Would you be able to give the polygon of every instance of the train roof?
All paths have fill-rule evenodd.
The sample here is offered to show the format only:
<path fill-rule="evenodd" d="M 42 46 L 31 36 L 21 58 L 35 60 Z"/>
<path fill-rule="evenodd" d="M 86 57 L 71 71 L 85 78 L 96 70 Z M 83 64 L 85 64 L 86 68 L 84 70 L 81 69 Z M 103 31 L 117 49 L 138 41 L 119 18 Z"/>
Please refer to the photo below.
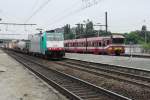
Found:
<path fill-rule="evenodd" d="M 122 35 L 114 35 L 110 36 L 106 36 L 100 37 L 95 37 L 87 38 L 87 41 L 91 41 L 104 40 L 108 40 L 112 38 L 120 38 L 124 39 L 125 37 Z M 65 42 L 76 42 L 77 41 L 84 42 L 86 38 L 80 38 L 82 39 L 77 39 L 65 40 Z"/>
<path fill-rule="evenodd" d="M 124 36 L 120 34 L 115 34 L 117 35 L 112 35 L 112 38 L 126 38 Z"/>
<path fill-rule="evenodd" d="M 87 41 L 93 41 L 96 40 L 94 41 L 100 40 L 104 40 L 105 39 L 106 40 L 111 39 L 111 36 L 106 36 L 104 37 L 97 37 L 87 38 Z M 69 40 L 65 40 L 65 42 L 75 42 L 77 40 L 81 42 L 85 41 L 86 38 L 83 38 L 79 39 L 75 39 Z"/>

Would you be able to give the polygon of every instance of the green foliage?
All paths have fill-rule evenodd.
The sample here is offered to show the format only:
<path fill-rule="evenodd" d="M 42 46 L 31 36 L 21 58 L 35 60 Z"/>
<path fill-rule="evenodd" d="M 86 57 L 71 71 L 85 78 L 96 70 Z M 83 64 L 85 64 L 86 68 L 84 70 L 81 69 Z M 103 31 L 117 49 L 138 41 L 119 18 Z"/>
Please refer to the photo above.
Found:
<path fill-rule="evenodd" d="M 70 25 L 68 24 L 64 26 L 64 38 L 65 40 L 70 39 L 74 39 L 75 37 L 75 36 L 71 30 Z"/>
<path fill-rule="evenodd" d="M 76 37 L 79 38 L 85 38 L 87 36 L 88 37 L 92 37 L 96 35 L 97 33 L 94 29 L 94 27 L 92 26 L 94 26 L 92 21 L 89 21 L 89 18 L 86 22 L 86 24 L 82 24 L 78 24 L 78 26 L 76 28 Z M 84 25 L 85 25 L 85 29 L 84 26 Z"/>
<path fill-rule="evenodd" d="M 147 29 L 146 25 L 143 25 L 141 31 L 147 31 Z"/>
<path fill-rule="evenodd" d="M 66 34 L 64 38 L 66 39 L 64 40 L 73 39 L 75 38 L 75 34 L 71 33 L 70 34 Z"/>
<path fill-rule="evenodd" d="M 134 44 L 141 44 L 143 46 L 144 52 L 149 53 L 150 53 L 150 31 L 147 31 L 147 27 L 144 25 L 143 25 L 141 30 L 133 31 L 129 33 L 125 33 L 124 35 L 126 39 L 125 43 L 128 44 L 131 42 Z"/>
<path fill-rule="evenodd" d="M 146 43 L 150 43 L 150 31 L 147 31 L 147 29 L 146 25 L 143 25 L 141 29 L 142 30 L 133 31 L 128 34 L 129 33 L 126 33 L 124 34 L 126 38 L 126 44 L 129 44 L 129 42 L 133 42 L 135 44 L 141 44 L 145 43 L 145 39 L 146 40 Z M 147 38 L 145 38 L 145 37 L 146 37 Z"/>
<path fill-rule="evenodd" d="M 92 21 L 88 21 L 90 22 L 86 23 L 86 27 L 85 31 L 87 35 L 89 35 L 93 34 L 94 30 L 93 26 L 93 22 Z"/>
<path fill-rule="evenodd" d="M 83 26 L 83 24 L 78 24 L 78 25 L 75 30 L 77 37 L 81 37 L 80 36 L 85 34 L 84 30 L 85 30 Z"/>
<path fill-rule="evenodd" d="M 71 32 L 70 25 L 68 24 L 64 26 L 64 34 L 69 34 Z"/>
<path fill-rule="evenodd" d="M 144 40 L 143 37 L 142 37 L 138 34 L 136 33 L 138 32 L 130 32 L 129 34 L 125 34 L 126 40 L 126 42 L 124 43 L 129 44 L 131 42 L 134 44 L 138 44 L 142 42 Z"/>
<path fill-rule="evenodd" d="M 142 45 L 145 51 L 145 52 L 149 53 L 148 52 L 150 53 L 150 43 L 145 44 L 147 43 L 142 44 Z"/>
<path fill-rule="evenodd" d="M 147 43 L 150 43 L 150 31 L 146 31 Z"/>
<path fill-rule="evenodd" d="M 111 32 L 107 32 L 107 34 L 105 30 L 100 30 L 99 32 L 99 36 L 106 36 L 111 35 Z"/>
<path fill-rule="evenodd" d="M 95 37 L 99 35 L 100 36 L 106 36 L 111 35 L 111 32 L 107 32 L 106 34 L 106 31 L 102 30 L 98 31 L 93 29 L 95 28 L 94 27 L 93 22 L 88 19 L 85 21 L 83 22 L 87 24 L 76 24 L 79 25 L 75 28 L 70 28 L 70 25 L 68 24 L 64 26 L 64 38 L 65 40 L 68 39 L 80 38 L 91 37 Z"/>

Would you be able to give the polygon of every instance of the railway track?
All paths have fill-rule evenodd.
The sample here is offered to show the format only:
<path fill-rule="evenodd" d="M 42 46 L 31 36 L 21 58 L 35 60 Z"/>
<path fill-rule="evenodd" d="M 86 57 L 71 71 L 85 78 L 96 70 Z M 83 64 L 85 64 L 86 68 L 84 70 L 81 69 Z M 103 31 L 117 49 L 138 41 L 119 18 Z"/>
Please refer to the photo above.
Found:
<path fill-rule="evenodd" d="M 82 80 L 69 75 L 55 70 L 51 69 L 44 65 L 37 62 L 30 58 L 26 58 L 25 56 L 21 56 L 14 53 L 8 53 L 7 51 L 7 53 L 21 63 L 34 73 L 56 89 L 63 94 L 68 98 L 71 100 L 131 100 L 131 99 L 118 94 L 105 89 L 101 87 L 96 86 L 92 84 Z"/>
<path fill-rule="evenodd" d="M 118 80 L 124 82 L 130 83 L 131 84 L 136 85 L 147 88 L 150 88 L 150 72 L 146 71 L 145 72 L 141 70 L 128 68 L 129 72 L 128 73 L 127 68 L 121 67 L 123 68 L 119 67 L 117 67 L 121 69 L 118 70 L 116 67 L 118 66 L 114 66 L 103 64 L 95 64 L 87 62 L 74 60 L 67 60 L 63 62 L 58 62 L 56 63 L 64 66 L 68 66 L 68 67 L 80 70 L 85 71 L 89 73 L 91 73 L 95 75 L 102 76 L 113 79 Z"/>

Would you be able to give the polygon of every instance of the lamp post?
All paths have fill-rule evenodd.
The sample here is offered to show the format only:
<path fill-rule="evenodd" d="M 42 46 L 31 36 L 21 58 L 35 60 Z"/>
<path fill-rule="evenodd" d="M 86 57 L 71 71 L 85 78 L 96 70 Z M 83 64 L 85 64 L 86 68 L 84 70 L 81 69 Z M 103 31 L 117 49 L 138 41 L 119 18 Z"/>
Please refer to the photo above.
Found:
<path fill-rule="evenodd" d="M 144 31 L 145 39 L 145 45 L 147 42 L 147 36 L 146 31 Z"/>
<path fill-rule="evenodd" d="M 0 22 L 2 19 L 3 18 L 0 18 Z M 1 32 L 1 28 L 0 30 Z"/>
<path fill-rule="evenodd" d="M 130 41 L 129 43 L 130 45 L 130 58 L 131 60 L 133 56 L 132 51 L 133 46 L 133 42 Z"/>
<path fill-rule="evenodd" d="M 144 36 L 145 44 L 147 43 L 147 34 L 146 33 L 147 29 L 146 24 L 146 20 L 144 19 L 143 21 L 144 25 L 142 27 L 142 31 L 144 32 Z"/>

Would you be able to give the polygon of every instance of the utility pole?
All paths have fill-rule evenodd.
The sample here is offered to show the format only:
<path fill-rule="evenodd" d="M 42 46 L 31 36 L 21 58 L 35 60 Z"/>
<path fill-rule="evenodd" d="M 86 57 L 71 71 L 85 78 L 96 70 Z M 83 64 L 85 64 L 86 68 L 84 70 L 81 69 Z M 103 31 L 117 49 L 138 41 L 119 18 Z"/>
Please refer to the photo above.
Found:
<path fill-rule="evenodd" d="M 147 36 L 146 31 L 144 31 L 145 39 L 145 45 L 147 42 Z"/>
<path fill-rule="evenodd" d="M 2 19 L 3 18 L 0 18 L 0 22 Z M 1 32 L 1 28 L 0 30 Z"/>
<path fill-rule="evenodd" d="M 108 14 L 109 13 L 105 12 L 105 23 L 106 24 L 102 25 L 99 23 L 95 24 L 97 25 L 92 25 L 95 26 L 105 27 L 105 29 L 106 35 L 108 32 Z M 99 37 L 99 32 L 98 35 Z"/>
<path fill-rule="evenodd" d="M 107 15 L 108 15 L 106 11 L 105 14 L 105 21 L 106 33 L 107 35 L 108 29 L 108 19 Z"/>
<path fill-rule="evenodd" d="M 142 31 L 144 32 L 144 36 L 145 44 L 147 43 L 147 34 L 146 33 L 147 29 L 146 24 L 146 20 L 142 21 L 144 22 L 144 25 L 142 27 Z"/>

